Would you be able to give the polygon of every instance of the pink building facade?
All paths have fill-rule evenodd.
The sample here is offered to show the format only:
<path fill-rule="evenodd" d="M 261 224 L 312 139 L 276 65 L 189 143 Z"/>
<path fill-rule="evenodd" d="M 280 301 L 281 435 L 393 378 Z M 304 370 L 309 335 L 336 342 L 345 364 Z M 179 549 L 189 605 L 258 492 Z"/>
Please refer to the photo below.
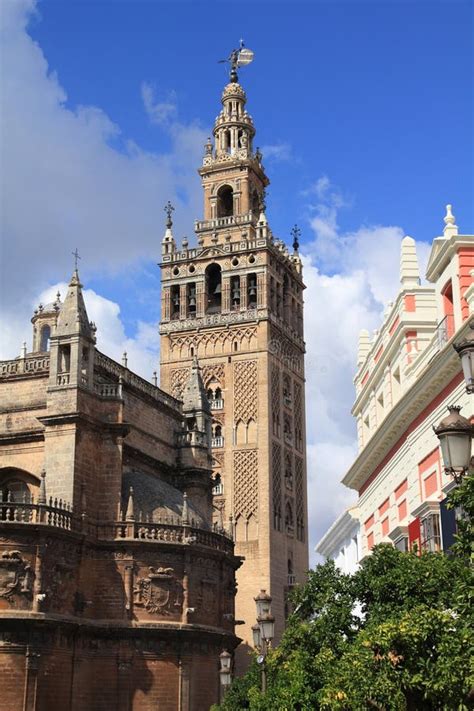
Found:
<path fill-rule="evenodd" d="M 447 414 L 447 405 L 462 405 L 462 413 L 469 418 L 472 414 L 472 405 L 466 392 L 459 358 L 453 347 L 453 342 L 461 340 L 469 329 L 468 321 L 474 314 L 474 235 L 461 235 L 448 204 L 443 235 L 434 239 L 426 272 L 427 285 L 421 285 L 415 242 L 408 236 L 401 241 L 400 289 L 394 302 L 389 304 L 380 328 L 371 339 L 367 331 L 361 331 L 355 381 L 356 397 L 352 412 L 357 422 L 359 453 L 343 480 L 344 484 L 357 492 L 359 560 L 363 559 L 377 543 L 391 543 L 402 550 L 408 550 L 416 543 L 418 549 L 437 550 L 450 548 L 455 530 L 454 512 L 445 509 L 446 494 L 454 484 L 451 477 L 445 474 L 438 439 L 432 429 Z M 337 538 L 337 530 L 331 536 Z"/>

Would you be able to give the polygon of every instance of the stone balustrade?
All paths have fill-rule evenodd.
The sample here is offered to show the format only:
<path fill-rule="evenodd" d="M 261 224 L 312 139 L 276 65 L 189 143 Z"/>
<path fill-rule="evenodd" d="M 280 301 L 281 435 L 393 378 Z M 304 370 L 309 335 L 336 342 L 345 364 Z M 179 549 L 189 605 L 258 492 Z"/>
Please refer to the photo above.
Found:
<path fill-rule="evenodd" d="M 229 534 L 223 529 L 209 530 L 194 526 L 192 519 L 190 524 L 182 523 L 145 522 L 135 521 L 123 521 L 115 524 L 115 539 L 134 539 L 167 543 L 173 543 L 191 545 L 200 545 L 232 554 L 234 547 L 233 541 Z"/>
<path fill-rule="evenodd" d="M 50 357 L 49 354 L 43 354 L 39 356 L 37 355 L 24 358 L 17 358 L 12 360 L 0 361 L 0 377 L 6 377 L 37 373 L 41 374 L 49 372 Z"/>
<path fill-rule="evenodd" d="M 129 385 L 159 402 L 174 409 L 181 409 L 181 402 L 166 393 L 156 386 L 137 375 L 125 367 L 119 364 L 101 352 L 96 351 L 95 358 L 95 366 L 122 380 L 122 385 Z M 112 395 L 107 396 L 112 397 Z"/>
<path fill-rule="evenodd" d="M 4 502 L 0 493 L 0 523 L 14 524 L 21 523 L 50 526 L 68 530 L 73 530 L 73 514 L 70 505 L 60 500 L 50 497 L 48 503 L 20 502 L 15 502 L 10 499 Z"/>

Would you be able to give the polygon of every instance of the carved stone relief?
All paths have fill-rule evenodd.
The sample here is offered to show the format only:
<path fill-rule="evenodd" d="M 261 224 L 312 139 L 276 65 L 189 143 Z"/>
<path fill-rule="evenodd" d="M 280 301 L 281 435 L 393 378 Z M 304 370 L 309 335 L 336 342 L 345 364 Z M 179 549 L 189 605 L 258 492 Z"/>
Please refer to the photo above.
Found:
<path fill-rule="evenodd" d="M 149 571 L 148 575 L 137 579 L 133 589 L 134 601 L 134 607 L 142 607 L 151 614 L 166 615 L 176 614 L 181 612 L 182 604 L 182 586 L 175 576 L 173 567 L 149 567 Z"/>
<path fill-rule="evenodd" d="M 30 564 L 24 560 L 18 551 L 4 551 L 0 557 L 0 598 L 6 599 L 11 607 L 18 607 L 22 609 L 29 606 L 31 600 L 34 574 Z"/>

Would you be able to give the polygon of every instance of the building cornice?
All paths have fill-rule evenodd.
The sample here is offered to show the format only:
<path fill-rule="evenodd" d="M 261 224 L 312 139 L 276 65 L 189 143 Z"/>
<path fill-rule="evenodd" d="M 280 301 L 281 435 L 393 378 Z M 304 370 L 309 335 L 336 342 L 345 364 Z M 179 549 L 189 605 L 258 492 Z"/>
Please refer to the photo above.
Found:
<path fill-rule="evenodd" d="M 447 264 L 452 258 L 453 254 L 458 251 L 459 247 L 466 246 L 473 246 L 474 242 L 474 235 L 463 235 L 455 234 L 448 238 L 442 237 L 435 238 L 433 245 L 426 272 L 426 278 L 431 282 L 435 282 L 439 277 L 445 268 Z"/>
<path fill-rule="evenodd" d="M 343 485 L 358 491 L 366 484 L 376 469 L 391 450 L 407 432 L 416 417 L 449 385 L 456 386 L 452 379 L 461 381 L 462 375 L 458 356 L 452 347 L 452 342 L 462 336 L 469 326 L 465 323 L 440 352 L 435 355 L 410 388 L 406 391 L 398 402 L 387 415 L 364 448 L 360 453 L 342 480 Z"/>
<path fill-rule="evenodd" d="M 314 550 L 324 557 L 330 557 L 335 548 L 339 547 L 350 534 L 358 530 L 359 526 L 358 513 L 358 509 L 354 507 L 343 512 L 336 520 L 316 545 Z"/>

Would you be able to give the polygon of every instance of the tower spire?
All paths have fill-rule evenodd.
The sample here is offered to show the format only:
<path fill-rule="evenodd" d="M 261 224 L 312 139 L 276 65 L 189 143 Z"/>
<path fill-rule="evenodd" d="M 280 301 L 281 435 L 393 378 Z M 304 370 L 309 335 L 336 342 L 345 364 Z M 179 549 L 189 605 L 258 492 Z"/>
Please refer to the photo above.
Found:
<path fill-rule="evenodd" d="M 166 230 L 162 240 L 162 255 L 168 255 L 174 253 L 176 250 L 176 243 L 173 236 L 172 229 L 173 223 L 172 218 L 172 214 L 175 209 L 169 199 L 164 208 L 167 217 L 166 222 Z"/>
<path fill-rule="evenodd" d="M 71 278 L 66 296 L 59 312 L 55 334 L 56 336 L 75 335 L 80 335 L 92 339 L 93 337 L 93 329 L 89 321 L 82 292 L 82 286 L 79 276 L 77 266 L 77 260 L 80 256 L 76 255 L 75 268 Z"/>

